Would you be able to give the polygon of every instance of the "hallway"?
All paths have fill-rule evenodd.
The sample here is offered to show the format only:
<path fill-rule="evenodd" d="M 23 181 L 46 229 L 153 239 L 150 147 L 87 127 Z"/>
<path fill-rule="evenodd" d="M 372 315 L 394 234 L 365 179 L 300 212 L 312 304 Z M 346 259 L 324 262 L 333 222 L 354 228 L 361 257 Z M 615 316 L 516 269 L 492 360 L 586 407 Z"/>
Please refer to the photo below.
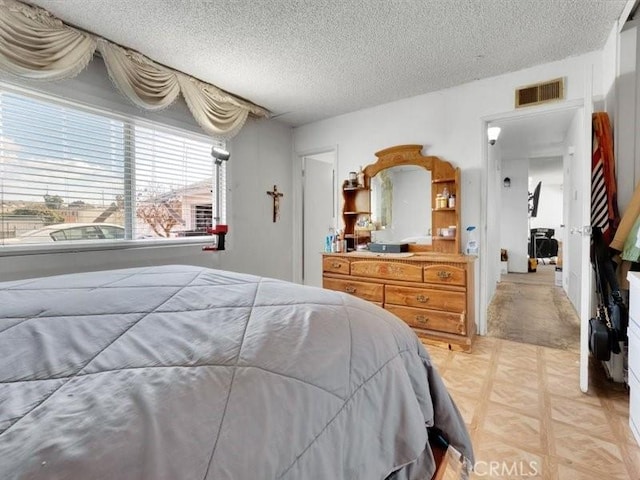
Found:
<path fill-rule="evenodd" d="M 536 272 L 503 274 L 493 299 L 488 308 L 488 336 L 541 346 L 579 352 L 580 324 L 578 316 L 562 288 L 555 286 L 555 265 L 547 265 L 539 264 Z"/>

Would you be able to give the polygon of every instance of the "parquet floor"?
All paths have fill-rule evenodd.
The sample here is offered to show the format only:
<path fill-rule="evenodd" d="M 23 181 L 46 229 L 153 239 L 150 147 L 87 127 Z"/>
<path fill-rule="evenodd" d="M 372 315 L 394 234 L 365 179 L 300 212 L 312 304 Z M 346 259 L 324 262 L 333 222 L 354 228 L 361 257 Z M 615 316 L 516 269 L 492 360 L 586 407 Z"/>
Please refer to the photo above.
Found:
<path fill-rule="evenodd" d="M 428 349 L 467 424 L 474 444 L 477 471 L 471 479 L 611 480 L 640 480 L 640 448 L 633 437 L 628 425 L 629 395 L 624 385 L 609 382 L 598 364 L 591 365 L 589 393 L 584 395 L 579 388 L 579 358 L 576 352 L 519 343 L 491 337 L 478 337 L 471 354 L 432 347 Z M 449 470 L 445 478 L 453 478 L 453 472 Z"/>

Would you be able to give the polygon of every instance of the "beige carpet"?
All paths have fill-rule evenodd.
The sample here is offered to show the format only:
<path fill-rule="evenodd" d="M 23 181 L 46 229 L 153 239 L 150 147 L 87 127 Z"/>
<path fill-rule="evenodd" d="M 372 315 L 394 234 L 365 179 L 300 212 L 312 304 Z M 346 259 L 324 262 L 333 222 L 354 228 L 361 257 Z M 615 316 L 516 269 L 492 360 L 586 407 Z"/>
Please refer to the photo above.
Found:
<path fill-rule="evenodd" d="M 493 299 L 488 308 L 488 335 L 518 342 L 567 350 L 579 351 L 580 324 L 579 318 L 562 288 L 554 286 L 555 265 L 539 265 L 536 272 L 525 274 L 507 274 L 502 276 L 502 280 L 498 285 Z"/>

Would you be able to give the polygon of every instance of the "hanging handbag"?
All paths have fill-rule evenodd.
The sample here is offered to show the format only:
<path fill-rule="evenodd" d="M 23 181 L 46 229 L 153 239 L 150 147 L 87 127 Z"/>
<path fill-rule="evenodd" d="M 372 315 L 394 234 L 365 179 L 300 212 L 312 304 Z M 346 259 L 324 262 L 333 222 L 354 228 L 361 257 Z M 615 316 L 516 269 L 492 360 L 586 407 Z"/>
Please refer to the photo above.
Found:
<path fill-rule="evenodd" d="M 598 257 L 597 254 L 594 258 L 596 276 L 596 287 L 599 300 L 599 304 L 597 308 L 596 317 L 589 319 L 589 349 L 591 353 L 597 360 L 604 361 L 610 360 L 612 352 L 618 354 L 620 350 L 617 333 L 610 320 L 608 307 L 605 303 L 605 298 L 602 283 L 602 271 L 599 267 Z"/>
<path fill-rule="evenodd" d="M 597 360 L 604 361 L 610 360 L 612 351 L 616 345 L 619 354 L 619 346 L 617 342 L 617 336 L 609 321 L 606 307 L 601 304 L 598 307 L 597 315 L 589 320 L 589 349 L 591 353 Z"/>

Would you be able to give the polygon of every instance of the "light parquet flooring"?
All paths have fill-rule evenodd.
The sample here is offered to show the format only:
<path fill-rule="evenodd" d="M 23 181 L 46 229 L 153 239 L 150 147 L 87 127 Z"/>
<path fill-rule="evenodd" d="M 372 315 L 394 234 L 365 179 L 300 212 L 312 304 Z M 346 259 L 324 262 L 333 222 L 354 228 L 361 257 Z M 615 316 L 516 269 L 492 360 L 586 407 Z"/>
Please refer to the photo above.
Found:
<path fill-rule="evenodd" d="M 428 349 L 467 425 L 473 441 L 476 459 L 476 473 L 472 474 L 471 479 L 610 480 L 640 480 L 640 450 L 628 426 L 629 396 L 625 386 L 606 379 L 601 367 L 594 363 L 590 368 L 590 391 L 584 395 L 579 388 L 579 353 L 520 343 L 492 337 L 477 337 L 471 354 L 432 347 Z M 454 472 L 449 470 L 444 479 L 454 479 Z"/>

